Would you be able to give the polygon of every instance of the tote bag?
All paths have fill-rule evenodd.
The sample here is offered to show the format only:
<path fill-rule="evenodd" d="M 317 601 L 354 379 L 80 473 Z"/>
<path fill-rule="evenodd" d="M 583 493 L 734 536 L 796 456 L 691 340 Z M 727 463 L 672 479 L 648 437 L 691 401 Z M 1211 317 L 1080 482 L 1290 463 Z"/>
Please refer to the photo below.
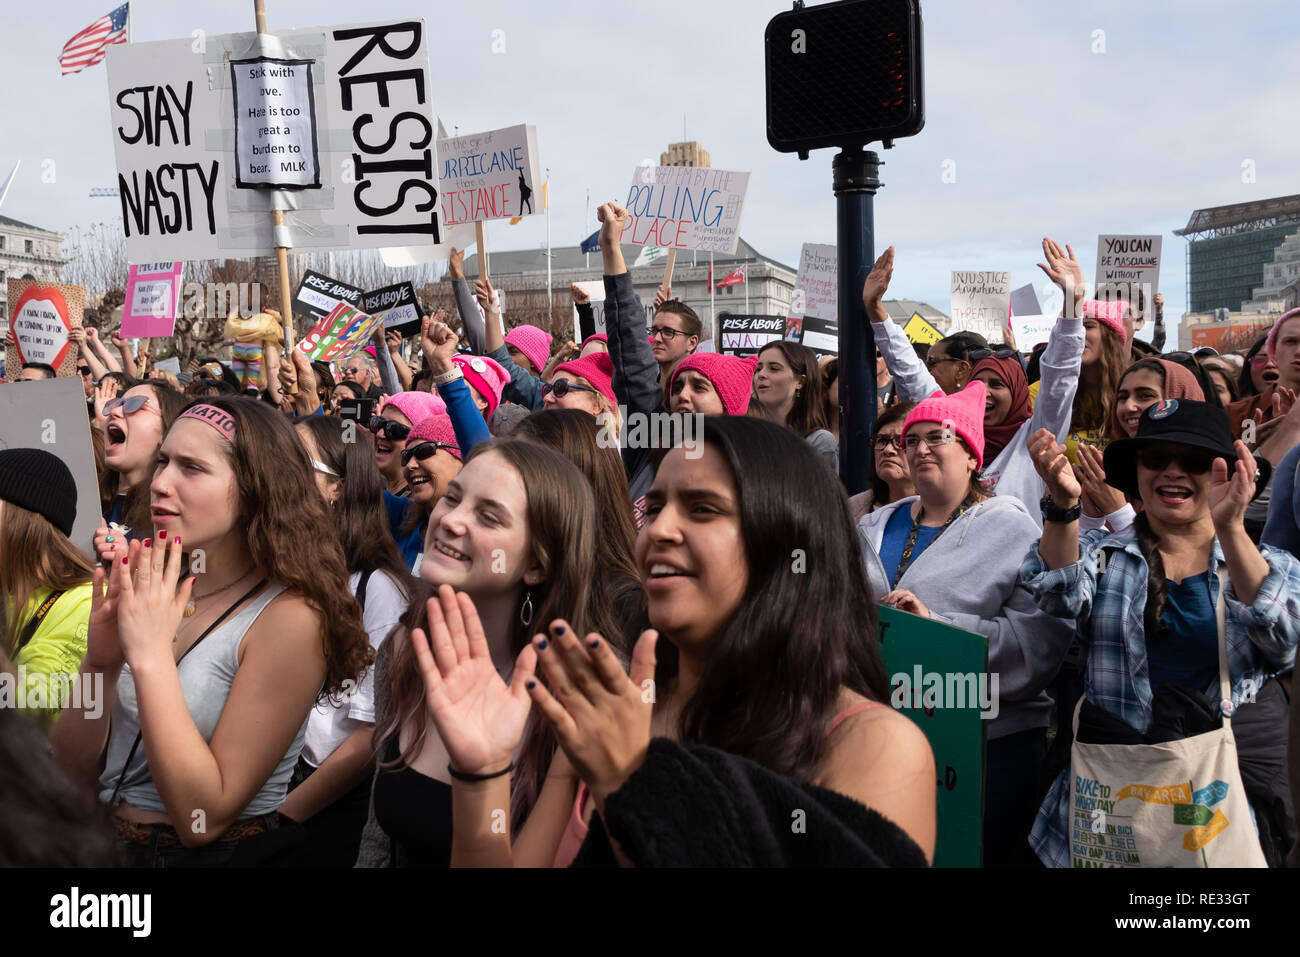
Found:
<path fill-rule="evenodd" d="M 1225 604 L 1226 574 L 1222 569 L 1216 610 L 1221 699 L 1225 704 L 1221 728 L 1177 741 L 1148 745 L 1083 744 L 1077 740 L 1080 700 L 1074 711 L 1075 740 L 1071 752 L 1069 831 L 1072 867 L 1140 868 L 1177 867 L 1266 867 L 1238 766 L 1237 750 L 1230 723 L 1231 695 L 1226 648 Z"/>

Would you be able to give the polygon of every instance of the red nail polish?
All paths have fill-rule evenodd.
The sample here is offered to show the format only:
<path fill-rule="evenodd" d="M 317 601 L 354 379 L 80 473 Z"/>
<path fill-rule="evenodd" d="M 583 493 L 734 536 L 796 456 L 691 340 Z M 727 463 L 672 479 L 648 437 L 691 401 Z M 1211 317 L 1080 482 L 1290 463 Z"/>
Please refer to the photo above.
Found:
<path fill-rule="evenodd" d="M 152 539 L 146 539 L 143 544 L 143 547 L 150 548 L 151 546 Z"/>
<path fill-rule="evenodd" d="M 179 545 L 181 544 L 181 539 L 178 535 L 174 540 L 174 544 Z"/>
<path fill-rule="evenodd" d="M 159 529 L 159 539 L 165 541 L 167 533 L 165 529 Z"/>
<path fill-rule="evenodd" d="M 124 556 L 122 560 L 122 564 L 125 565 L 129 564 L 129 557 Z"/>

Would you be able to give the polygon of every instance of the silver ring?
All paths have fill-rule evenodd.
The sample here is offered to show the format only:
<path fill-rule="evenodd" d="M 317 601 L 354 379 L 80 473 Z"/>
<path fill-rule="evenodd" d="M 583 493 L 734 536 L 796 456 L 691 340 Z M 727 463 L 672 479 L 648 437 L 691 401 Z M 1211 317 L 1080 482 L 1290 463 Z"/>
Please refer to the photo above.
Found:
<path fill-rule="evenodd" d="M 106 538 L 106 543 L 113 543 L 115 540 L 113 535 L 109 534 Z"/>

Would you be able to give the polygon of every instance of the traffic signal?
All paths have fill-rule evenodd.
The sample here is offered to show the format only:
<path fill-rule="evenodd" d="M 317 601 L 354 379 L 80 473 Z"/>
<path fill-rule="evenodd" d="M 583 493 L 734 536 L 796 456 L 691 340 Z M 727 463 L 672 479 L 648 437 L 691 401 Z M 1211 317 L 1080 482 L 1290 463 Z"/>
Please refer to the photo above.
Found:
<path fill-rule="evenodd" d="M 855 148 L 880 140 L 891 146 L 893 139 L 914 135 L 924 126 L 923 110 L 920 0 L 846 0 L 805 8 L 799 0 L 794 10 L 779 14 L 770 21 L 765 32 L 766 70 L 767 136 L 771 147 L 782 152 L 798 152 L 805 160 L 809 150 L 826 147 Z"/>

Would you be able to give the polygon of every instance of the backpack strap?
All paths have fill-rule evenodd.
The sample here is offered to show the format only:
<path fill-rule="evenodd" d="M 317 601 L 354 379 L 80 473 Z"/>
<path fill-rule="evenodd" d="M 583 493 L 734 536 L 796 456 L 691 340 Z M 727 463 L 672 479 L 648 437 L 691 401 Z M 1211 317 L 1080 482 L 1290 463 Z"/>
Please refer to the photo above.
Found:
<path fill-rule="evenodd" d="M 356 594 L 356 598 L 363 612 L 365 608 L 367 587 L 374 570 L 367 570 L 361 574 Z"/>
<path fill-rule="evenodd" d="M 15 655 L 33 638 L 41 623 L 56 602 L 65 592 L 60 590 L 52 592 L 36 611 L 33 617 L 27 624 L 20 635 L 14 651 Z"/>

